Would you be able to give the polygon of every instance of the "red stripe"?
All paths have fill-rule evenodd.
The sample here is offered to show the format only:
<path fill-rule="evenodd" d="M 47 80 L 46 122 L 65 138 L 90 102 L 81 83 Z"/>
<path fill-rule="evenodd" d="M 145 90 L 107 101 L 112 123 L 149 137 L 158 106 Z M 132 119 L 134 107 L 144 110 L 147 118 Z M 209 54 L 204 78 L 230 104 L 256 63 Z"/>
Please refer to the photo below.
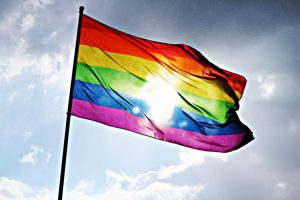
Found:
<path fill-rule="evenodd" d="M 242 76 L 222 69 L 209 62 L 202 54 L 193 48 L 183 44 L 177 45 L 157 42 L 144 39 L 119 31 L 93 19 L 85 15 L 82 17 L 82 25 L 80 43 L 82 45 L 87 45 L 92 47 L 96 47 L 102 50 L 106 51 L 135 56 L 157 62 L 169 68 L 178 69 L 185 75 L 189 73 L 193 75 L 213 79 L 225 79 L 232 88 L 242 94 L 247 80 Z M 180 62 L 181 58 L 185 59 Z"/>

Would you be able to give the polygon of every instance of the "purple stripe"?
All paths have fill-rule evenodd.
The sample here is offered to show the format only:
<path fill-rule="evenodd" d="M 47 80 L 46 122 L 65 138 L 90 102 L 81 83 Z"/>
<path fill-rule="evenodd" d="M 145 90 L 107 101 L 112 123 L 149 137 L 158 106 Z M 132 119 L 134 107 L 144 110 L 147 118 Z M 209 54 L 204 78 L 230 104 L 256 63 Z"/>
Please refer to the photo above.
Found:
<path fill-rule="evenodd" d="M 217 136 L 209 136 L 203 135 L 198 133 L 170 127 L 164 126 L 157 126 L 150 121 L 146 118 L 139 117 L 131 114 L 126 111 L 118 109 L 105 107 L 92 104 L 92 103 L 76 99 L 73 99 L 72 111 L 72 115 L 82 118 L 88 119 L 102 123 L 111 126 L 120 128 L 138 133 L 162 140 L 192 148 L 200 150 L 220 152 L 226 152 L 231 151 L 240 147 L 252 140 L 252 138 L 249 138 L 246 134 L 242 133 L 238 134 Z"/>

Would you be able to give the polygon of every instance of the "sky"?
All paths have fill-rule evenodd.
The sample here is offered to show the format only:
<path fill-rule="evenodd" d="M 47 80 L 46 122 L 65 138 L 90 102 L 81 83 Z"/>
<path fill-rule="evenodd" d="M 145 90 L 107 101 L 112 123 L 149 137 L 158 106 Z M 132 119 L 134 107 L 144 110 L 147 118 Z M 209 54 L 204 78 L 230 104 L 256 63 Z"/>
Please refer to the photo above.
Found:
<path fill-rule="evenodd" d="M 238 73 L 246 77 L 248 81 L 238 112 L 239 117 L 253 132 L 256 139 L 239 150 L 229 153 L 213 153 L 195 150 L 141 136 L 130 132 L 110 127 L 91 121 L 72 117 L 66 170 L 64 200 L 91 200 L 113 199 L 148 200 L 158 199 L 167 200 L 192 200 L 245 199 L 292 200 L 300 198 L 300 156 L 299 152 L 300 132 L 300 95 L 299 91 L 300 59 L 300 1 L 237 1 L 155 0 L 149 1 L 137 0 L 67 1 L 49 0 L 1 0 L 0 9 L 0 175 L 0 200 L 52 200 L 57 199 L 67 105 L 78 18 L 78 11 L 80 4 L 85 7 L 84 13 L 100 21 L 125 32 L 153 40 L 171 43 L 185 43 L 197 49 L 212 62 L 221 68 Z"/>

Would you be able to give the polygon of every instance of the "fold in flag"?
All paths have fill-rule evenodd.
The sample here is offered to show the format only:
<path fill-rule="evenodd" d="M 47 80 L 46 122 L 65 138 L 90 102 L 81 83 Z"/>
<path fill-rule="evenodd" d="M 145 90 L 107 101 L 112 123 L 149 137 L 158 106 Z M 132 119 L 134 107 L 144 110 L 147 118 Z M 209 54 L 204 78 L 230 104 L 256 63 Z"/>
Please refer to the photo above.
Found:
<path fill-rule="evenodd" d="M 72 102 L 72 115 L 102 123 L 111 126 L 120 128 L 158 139 L 200 150 L 220 152 L 228 152 L 239 148 L 254 139 L 251 130 L 241 122 L 235 112 L 239 107 L 238 103 L 243 93 L 246 81 L 243 76 L 221 69 L 210 62 L 200 53 L 191 47 L 183 44 L 168 44 L 140 38 L 117 30 L 99 22 L 83 14 L 80 36 L 80 40 L 74 89 L 74 94 Z"/>

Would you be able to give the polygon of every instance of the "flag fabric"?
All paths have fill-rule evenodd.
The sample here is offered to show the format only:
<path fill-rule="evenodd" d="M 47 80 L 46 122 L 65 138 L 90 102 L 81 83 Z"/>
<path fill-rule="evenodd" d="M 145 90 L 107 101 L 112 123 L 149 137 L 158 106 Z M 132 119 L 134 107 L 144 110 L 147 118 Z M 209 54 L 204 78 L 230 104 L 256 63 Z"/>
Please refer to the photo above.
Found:
<path fill-rule="evenodd" d="M 165 141 L 200 150 L 220 152 L 228 152 L 239 148 L 254 139 L 251 130 L 239 120 L 236 111 L 239 107 L 239 101 L 242 96 L 247 80 L 242 76 L 222 69 L 210 62 L 200 53 L 192 47 L 182 44 L 170 44 L 152 41 L 131 35 L 112 28 L 83 14 L 80 36 L 80 42 L 77 62 L 72 104 L 72 115 L 102 123 L 111 126 L 120 128 Z"/>

